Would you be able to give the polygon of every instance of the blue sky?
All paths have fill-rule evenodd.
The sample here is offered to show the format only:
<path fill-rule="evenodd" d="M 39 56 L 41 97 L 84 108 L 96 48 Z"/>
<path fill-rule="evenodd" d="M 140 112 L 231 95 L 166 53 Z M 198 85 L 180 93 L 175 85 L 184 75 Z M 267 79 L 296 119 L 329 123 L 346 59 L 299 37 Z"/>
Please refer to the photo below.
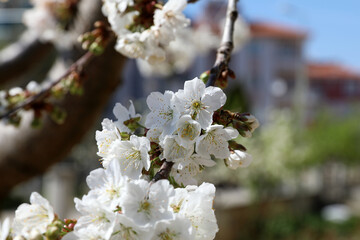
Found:
<path fill-rule="evenodd" d="M 306 45 L 306 55 L 309 60 L 320 61 L 328 61 L 340 63 L 350 67 L 360 72 L 360 0 L 348 0 L 344 1 L 338 0 L 240 0 L 241 11 L 246 19 L 253 20 L 262 20 L 297 27 L 305 30 L 309 32 L 309 38 Z M 207 0 L 200 0 L 196 5 L 195 12 Z"/>

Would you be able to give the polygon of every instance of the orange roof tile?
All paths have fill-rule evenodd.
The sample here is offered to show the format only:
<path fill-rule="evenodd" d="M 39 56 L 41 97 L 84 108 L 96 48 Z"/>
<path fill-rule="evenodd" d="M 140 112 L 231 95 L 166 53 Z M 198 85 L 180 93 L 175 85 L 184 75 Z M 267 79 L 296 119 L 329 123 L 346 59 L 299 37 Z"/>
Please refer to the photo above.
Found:
<path fill-rule="evenodd" d="M 309 63 L 307 67 L 309 79 L 312 80 L 360 80 L 360 73 L 358 73 L 350 69 L 344 67 L 340 65 L 332 63 Z"/>
<path fill-rule="evenodd" d="M 249 24 L 252 36 L 253 37 L 264 37 L 277 38 L 288 39 L 303 40 L 308 36 L 307 32 L 287 26 L 283 26 L 278 24 L 263 22 L 251 22 Z"/>

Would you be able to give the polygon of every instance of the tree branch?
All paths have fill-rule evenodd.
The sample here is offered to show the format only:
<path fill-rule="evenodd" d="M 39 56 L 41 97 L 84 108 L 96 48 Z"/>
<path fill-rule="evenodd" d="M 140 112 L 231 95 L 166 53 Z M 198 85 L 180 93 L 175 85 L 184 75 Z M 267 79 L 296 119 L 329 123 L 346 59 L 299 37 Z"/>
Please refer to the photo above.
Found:
<path fill-rule="evenodd" d="M 188 5 L 190 3 L 195 3 L 199 1 L 200 0 L 189 0 L 187 1 Z"/>
<path fill-rule="evenodd" d="M 28 98 L 15 107 L 11 109 L 2 115 L 0 115 L 0 119 L 7 118 L 14 113 L 29 106 L 36 101 L 39 101 L 43 99 L 48 95 L 52 88 L 56 85 L 64 78 L 74 71 L 79 72 L 87 67 L 90 62 L 94 57 L 94 55 L 90 52 L 88 52 L 85 54 L 73 64 L 69 67 L 69 69 L 56 80 L 51 83 L 48 87 L 37 94 Z"/>
<path fill-rule="evenodd" d="M 237 4 L 238 0 L 228 0 L 227 15 L 224 30 L 220 47 L 218 48 L 217 53 L 216 60 L 214 65 L 211 69 L 209 78 L 206 86 L 214 86 L 216 81 L 219 77 L 222 72 L 228 68 L 228 63 L 229 63 L 234 44 L 233 45 L 233 41 L 234 25 L 238 15 Z"/>
<path fill-rule="evenodd" d="M 63 159 L 70 151 L 73 146 L 78 143 L 84 135 L 99 117 L 112 94 L 116 89 L 120 82 L 119 77 L 126 59 L 114 50 L 114 46 L 115 42 L 111 42 L 105 49 L 105 51 L 101 56 L 91 59 L 83 70 L 83 74 L 87 80 L 83 83 L 84 93 L 81 97 L 68 94 L 59 102 L 58 106 L 67 112 L 67 117 L 65 123 L 61 125 L 56 124 L 49 116 L 44 116 L 42 127 L 36 130 L 29 125 L 32 120 L 31 116 L 24 118 L 19 128 L 0 124 L 0 146 L 0 199 L 6 195 L 16 184 L 27 180 L 46 171 L 49 167 Z M 95 0 L 81 0 L 79 15 L 75 24 L 77 32 L 83 33 L 89 31 L 92 27 L 95 21 L 104 19 L 101 13 L 101 1 Z M 78 59 L 83 53 L 74 49 L 66 55 L 62 63 L 68 62 L 71 59 Z"/>
<path fill-rule="evenodd" d="M 237 5 L 236 5 L 238 0 L 229 0 L 227 10 L 227 15 L 222 39 L 221 44 L 217 52 L 217 55 L 215 63 L 210 72 L 210 76 L 206 86 L 213 86 L 220 75 L 222 71 L 227 69 L 233 47 L 233 42 L 234 24 L 238 16 Z M 167 179 L 170 173 L 171 169 L 175 162 L 168 162 L 165 160 L 159 170 L 155 175 L 152 181 L 155 182 L 162 179 Z"/>
<path fill-rule="evenodd" d="M 119 78 L 125 59 L 114 50 L 114 46 L 112 43 L 101 56 L 92 59 L 84 70 L 87 79 L 84 84 L 84 95 L 80 97 L 71 95 L 67 95 L 58 105 L 67 112 L 67 118 L 64 124 L 60 125 L 56 124 L 49 116 L 46 116 L 40 129 L 33 129 L 30 125 L 30 121 L 23 120 L 22 124 L 18 129 L 11 126 L 6 129 L 2 126 L 1 132 L 2 134 L 0 154 L 0 198 L 4 196 L 13 186 L 34 176 L 45 172 L 50 166 L 59 161 L 68 154 L 72 147 L 81 140 L 82 137 L 101 114 L 111 95 L 120 82 Z"/>
<path fill-rule="evenodd" d="M 29 32 L 25 32 L 22 37 L 19 41 L 15 43 L 10 45 L 0 52 L 0 85 L 25 74 L 34 67 L 41 64 L 42 60 L 51 54 L 55 49 L 53 44 L 40 42 L 37 38 L 33 37 L 28 38 L 30 36 Z"/>
<path fill-rule="evenodd" d="M 173 165 L 174 165 L 174 162 L 168 162 L 165 160 L 159 170 L 155 175 L 153 179 L 152 178 L 152 182 L 155 182 L 162 179 L 166 179 L 168 178 Z"/>

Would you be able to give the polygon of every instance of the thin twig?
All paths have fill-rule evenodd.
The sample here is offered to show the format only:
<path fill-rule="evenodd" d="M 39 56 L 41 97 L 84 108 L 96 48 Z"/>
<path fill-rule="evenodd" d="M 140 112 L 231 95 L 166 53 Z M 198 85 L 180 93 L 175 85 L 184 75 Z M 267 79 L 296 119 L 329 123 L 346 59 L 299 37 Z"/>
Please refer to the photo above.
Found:
<path fill-rule="evenodd" d="M 216 81 L 219 77 L 222 72 L 228 68 L 228 64 L 230 60 L 232 50 L 234 45 L 233 42 L 234 25 L 238 15 L 237 4 L 238 0 L 228 0 L 227 15 L 224 30 L 220 47 L 218 48 L 217 53 L 216 60 L 214 65 L 210 71 L 210 75 L 208 81 L 206 85 L 209 86 L 214 86 Z"/>
<path fill-rule="evenodd" d="M 237 5 L 238 0 L 229 0 L 227 10 L 227 15 L 223 35 L 221 44 L 217 52 L 217 55 L 215 63 L 210 72 L 210 76 L 206 86 L 214 86 L 215 83 L 222 71 L 226 70 L 228 66 L 230 60 L 230 56 L 233 49 L 233 42 L 234 24 L 238 16 Z M 168 162 L 165 160 L 159 170 L 155 175 L 151 182 L 155 182 L 162 179 L 167 179 L 171 170 L 171 169 L 175 162 Z M 192 0 L 187 1 L 191 2 Z"/>
<path fill-rule="evenodd" d="M 188 0 L 187 3 L 195 3 L 199 1 L 200 0 Z"/>
<path fill-rule="evenodd" d="M 174 164 L 174 162 L 168 162 L 165 160 L 159 170 L 155 175 L 153 179 L 152 178 L 152 182 L 155 182 L 162 179 L 167 179 L 169 176 L 171 169 Z"/>
<path fill-rule="evenodd" d="M 34 103 L 34 102 L 39 101 L 47 97 L 52 88 L 56 85 L 63 79 L 75 71 L 78 72 L 85 68 L 88 65 L 95 55 L 90 52 L 86 52 L 83 56 L 70 66 L 70 68 L 61 76 L 47 87 L 37 94 L 30 97 L 25 100 L 16 106 L 0 116 L 0 119 L 7 118 L 9 117 L 16 112 L 29 106 Z"/>
<path fill-rule="evenodd" d="M 66 72 L 44 89 L 37 94 L 29 97 L 11 109 L 0 116 L 0 120 L 4 118 L 8 118 L 13 114 L 21 109 L 31 106 L 34 102 L 39 101 L 46 99 L 49 95 L 51 90 L 65 78 L 74 72 L 81 73 L 87 66 L 91 61 L 97 54 L 90 51 L 87 52 L 74 63 L 72 64 Z M 116 36 L 109 30 L 107 25 L 100 21 L 94 23 L 95 30 L 94 30 L 89 34 L 97 34 L 96 37 L 102 36 L 102 47 L 105 48 Z"/>

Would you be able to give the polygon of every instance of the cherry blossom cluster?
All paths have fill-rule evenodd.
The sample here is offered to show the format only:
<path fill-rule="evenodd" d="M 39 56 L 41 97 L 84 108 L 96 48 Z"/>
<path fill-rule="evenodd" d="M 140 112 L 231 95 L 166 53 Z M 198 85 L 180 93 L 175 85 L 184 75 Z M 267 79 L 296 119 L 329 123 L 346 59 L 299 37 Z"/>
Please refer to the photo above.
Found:
<path fill-rule="evenodd" d="M 176 39 L 169 44 L 165 49 L 166 57 L 166 61 L 161 62 L 155 65 L 150 64 L 146 61 L 142 59 L 136 59 L 137 65 L 142 75 L 147 76 L 158 76 L 167 77 L 171 76 L 175 73 L 182 73 L 188 69 L 194 62 L 197 56 L 202 55 L 217 47 L 220 41 L 218 37 L 207 29 L 205 30 L 206 26 L 198 28 L 189 27 L 178 30 Z"/>
<path fill-rule="evenodd" d="M 56 215 L 52 207 L 46 199 L 36 192 L 33 192 L 30 197 L 30 204 L 25 203 L 20 205 L 15 212 L 15 218 L 11 224 L 8 218 L 4 221 L 1 227 L 0 239 L 3 240 L 21 240 L 50 239 L 56 239 L 55 237 L 59 236 L 62 229 L 63 225 L 62 221 L 58 220 Z"/>
<path fill-rule="evenodd" d="M 2 223 L 0 239 L 27 240 L 53 240 L 58 239 L 71 240 L 75 239 L 86 240 L 90 239 L 105 240 L 129 239 L 140 240 L 189 239 L 203 240 L 214 239 L 218 228 L 213 208 L 215 189 L 214 184 L 202 183 L 199 187 L 194 177 L 205 167 L 214 166 L 217 159 L 222 159 L 228 167 L 233 169 L 249 166 L 252 157 L 244 152 L 244 148 L 233 140 L 239 136 L 239 131 L 231 126 L 232 117 L 244 123 L 251 132 L 257 127 L 257 120 L 249 114 L 234 114 L 225 110 L 218 110 L 226 103 L 226 96 L 220 88 L 205 85 L 200 79 L 196 78 L 185 82 L 184 87 L 176 92 L 168 91 L 164 93 L 154 92 L 147 97 L 147 104 L 150 110 L 144 122 L 141 115 L 136 113 L 133 103 L 127 108 L 119 103 L 115 105 L 113 112 L 117 120 L 103 119 L 102 130 L 96 132 L 98 151 L 103 167 L 93 170 L 87 178 L 90 191 L 80 199 L 75 198 L 75 207 L 81 215 L 77 220 L 60 220 L 47 200 L 34 191 L 30 198 L 30 204 L 22 204 L 17 209 L 12 223 L 7 219 Z M 168 179 L 159 180 L 154 178 L 164 162 L 172 162 L 172 168 Z M 225 120 L 219 120 L 219 111 L 227 112 Z"/>
<path fill-rule="evenodd" d="M 33 0 L 31 1 L 34 6 L 34 8 L 28 10 L 24 13 L 23 20 L 24 24 L 37 36 L 38 36 L 40 40 L 53 42 L 61 46 L 65 46 L 69 45 L 72 40 L 76 39 L 75 36 L 70 36 L 72 35 L 66 33 L 73 21 L 77 11 L 77 5 L 79 0 Z"/>
<path fill-rule="evenodd" d="M 81 199 L 75 199 L 76 209 L 83 215 L 76 221 L 69 220 L 63 221 L 58 219 L 48 201 L 35 191 L 30 198 L 30 204 L 21 204 L 15 212 L 15 217 L 12 223 L 6 218 L 1 227 L 0 239 L 29 240 L 56 240 L 62 235 L 64 240 L 80 239 L 85 240 L 94 239 L 101 240 L 105 239 L 120 240 L 127 239 L 131 240 L 194 239 L 213 239 L 218 229 L 214 212 L 212 208 L 215 191 L 213 184 L 205 183 L 199 186 L 188 186 L 184 188 L 174 188 L 166 179 L 153 183 L 140 179 L 134 180 L 120 174 L 120 165 L 118 161 L 112 161 L 107 169 L 100 168 L 91 172 L 86 180 L 91 190 Z"/>
<path fill-rule="evenodd" d="M 220 31 L 222 34 L 225 18 L 219 22 L 215 23 L 215 26 L 207 22 L 194 23 L 195 26 L 185 28 L 177 30 L 177 36 L 174 41 L 170 42 L 169 46 L 165 47 L 166 57 L 166 61 L 164 61 L 155 65 L 149 63 L 141 59 L 137 59 L 137 64 L 141 74 L 148 77 L 151 76 L 158 76 L 167 77 L 172 75 L 175 73 L 182 73 L 194 64 L 196 57 L 200 56 L 204 56 L 214 50 L 220 45 L 221 40 Z M 233 53 L 235 53 L 241 49 L 247 42 L 250 38 L 250 31 L 245 20 L 239 16 L 235 23 L 233 39 L 234 47 Z"/>
<path fill-rule="evenodd" d="M 186 188 L 179 188 L 175 189 L 167 180 L 162 180 L 155 182 L 150 182 L 143 179 L 132 179 L 122 174 L 120 161 L 111 161 L 106 169 L 100 168 L 91 172 L 87 179 L 87 183 L 91 189 L 88 194 L 81 199 L 75 199 L 76 208 L 82 215 L 78 220 L 73 233 L 63 239 L 72 239 L 71 236 L 74 235 L 79 239 L 175 239 L 213 239 L 217 231 L 216 219 L 212 208 L 212 204 L 215 192 L 213 184 L 205 183 L 199 186 L 189 186 Z"/>
<path fill-rule="evenodd" d="M 178 31 L 183 28 L 189 25 L 190 21 L 186 18 L 182 12 L 187 4 L 187 0 L 170 0 L 161 6 L 161 1 L 149 0 L 104 0 L 103 5 L 103 13 L 107 17 L 112 29 L 117 34 L 117 43 L 115 47 L 117 51 L 130 58 L 141 58 L 153 64 L 165 60 L 165 48 L 170 42 L 174 40 Z"/>
<path fill-rule="evenodd" d="M 214 159 L 224 159 L 229 166 L 234 168 L 247 165 L 251 158 L 246 154 L 237 149 L 231 149 L 228 142 L 240 136 L 238 130 L 230 126 L 225 127 L 219 124 L 213 124 L 213 113 L 224 105 L 227 97 L 219 87 L 207 87 L 200 79 L 196 78 L 185 82 L 184 88 L 175 93 L 171 91 L 167 91 L 163 94 L 159 92 L 152 92 L 147 99 L 147 104 L 150 110 L 145 121 L 146 136 L 137 136 L 132 133 L 140 126 L 141 115 L 136 113 L 131 101 L 129 109 L 117 103 L 113 111 L 118 120 L 114 122 L 105 118 L 102 123 L 103 131 L 96 131 L 96 139 L 99 150 L 98 154 L 102 159 L 102 163 L 105 168 L 113 161 L 120 161 L 120 173 L 131 178 L 138 178 L 144 175 L 150 175 L 165 161 L 175 163 L 169 176 L 179 185 L 196 184 L 195 176 L 205 167 L 210 167 L 215 165 Z"/>

